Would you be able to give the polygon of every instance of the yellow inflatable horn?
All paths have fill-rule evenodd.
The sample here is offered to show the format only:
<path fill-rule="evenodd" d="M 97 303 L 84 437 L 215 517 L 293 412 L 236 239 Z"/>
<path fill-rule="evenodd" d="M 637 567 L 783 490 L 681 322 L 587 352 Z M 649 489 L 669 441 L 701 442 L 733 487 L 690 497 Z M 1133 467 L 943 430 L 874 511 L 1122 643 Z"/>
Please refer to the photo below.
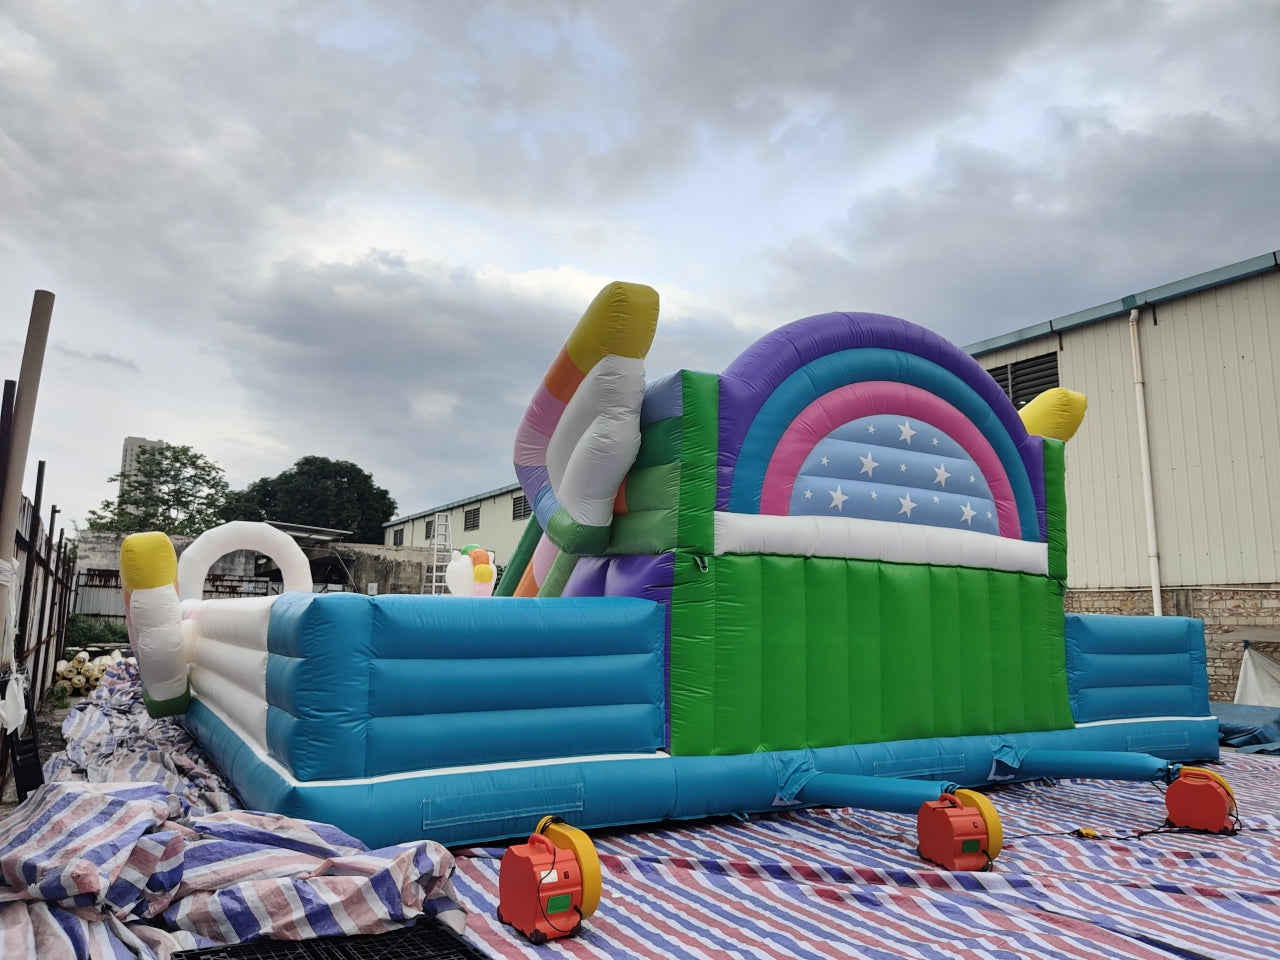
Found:
<path fill-rule="evenodd" d="M 1087 405 L 1087 399 L 1084 394 L 1061 387 L 1055 387 L 1041 393 L 1023 407 L 1019 413 L 1025 427 L 1030 434 L 1067 441 L 1075 434 L 1083 419 Z"/>

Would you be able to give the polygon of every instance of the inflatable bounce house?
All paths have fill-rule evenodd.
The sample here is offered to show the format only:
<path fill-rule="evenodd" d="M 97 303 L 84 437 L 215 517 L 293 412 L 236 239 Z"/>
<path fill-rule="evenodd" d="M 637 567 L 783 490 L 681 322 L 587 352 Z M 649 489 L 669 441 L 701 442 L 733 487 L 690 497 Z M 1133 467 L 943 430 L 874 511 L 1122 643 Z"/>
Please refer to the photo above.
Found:
<path fill-rule="evenodd" d="M 643 361 L 657 326 L 658 294 L 643 285 L 612 283 L 593 301 L 542 381 L 515 436 L 515 469 L 535 515 L 493 597 L 313 594 L 305 558 L 286 535 L 261 524 L 232 524 L 205 533 L 180 558 L 159 533 L 128 538 L 122 557 L 133 634 L 152 712 L 179 713 L 251 807 L 334 823 L 374 846 L 428 837 L 452 846 L 524 835 L 548 815 L 584 828 L 833 805 L 917 813 L 923 855 L 953 868 L 983 867 L 999 849 L 999 820 L 990 801 L 969 789 L 1009 780 L 1070 776 L 1167 781 L 1171 822 L 1218 831 L 1229 827 L 1231 789 L 1213 773 L 1179 765 L 1218 757 L 1217 721 L 1209 712 L 1203 630 L 1198 620 L 1065 615 L 1064 443 L 1083 414 L 1083 397 L 1060 389 L 1019 412 L 973 358 L 928 330 L 889 316 L 837 312 L 800 320 L 766 335 L 719 375 L 684 371 L 647 383 Z M 285 593 L 274 598 L 201 600 L 208 565 L 241 547 L 266 552 L 283 570 Z"/>

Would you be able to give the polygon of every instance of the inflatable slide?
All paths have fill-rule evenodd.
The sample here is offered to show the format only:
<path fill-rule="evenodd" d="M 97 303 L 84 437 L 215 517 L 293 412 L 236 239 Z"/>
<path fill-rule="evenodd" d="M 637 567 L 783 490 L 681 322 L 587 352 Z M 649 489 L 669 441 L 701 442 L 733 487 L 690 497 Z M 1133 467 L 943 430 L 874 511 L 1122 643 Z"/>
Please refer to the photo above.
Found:
<path fill-rule="evenodd" d="M 1064 445 L 1083 415 L 1083 397 L 1059 390 L 1019 412 L 971 356 L 926 329 L 889 316 L 840 312 L 800 319 L 761 338 L 719 375 L 685 370 L 648 382 L 643 361 L 657 329 L 658 295 L 642 284 L 612 283 L 591 303 L 542 381 L 514 438 L 515 471 L 535 514 L 493 597 L 312 595 L 292 542 L 245 523 L 209 530 L 175 563 L 167 539 L 150 533 L 127 539 L 122 555 L 142 676 L 154 711 L 178 713 L 252 807 L 333 823 L 374 846 L 427 837 L 452 846 L 527 835 L 548 815 L 584 828 L 833 805 L 918 813 L 958 806 L 983 821 L 982 857 L 998 853 L 998 815 L 976 788 L 1008 780 L 1076 776 L 1186 783 L 1227 796 L 1227 785 L 1181 764 L 1217 758 L 1217 721 L 1210 715 L 1202 624 L 1188 619 L 1065 615 Z M 287 571 L 284 595 L 250 600 L 200 599 L 207 566 L 222 553 L 248 546 L 269 554 Z"/>

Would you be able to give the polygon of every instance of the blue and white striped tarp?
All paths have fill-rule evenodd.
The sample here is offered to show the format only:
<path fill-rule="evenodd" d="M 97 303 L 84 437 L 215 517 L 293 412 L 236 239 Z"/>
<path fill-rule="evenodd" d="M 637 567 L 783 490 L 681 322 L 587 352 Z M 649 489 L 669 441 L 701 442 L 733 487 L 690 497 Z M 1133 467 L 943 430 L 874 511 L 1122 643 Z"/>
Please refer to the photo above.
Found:
<path fill-rule="evenodd" d="M 90 958 L 166 958 L 173 952 L 266 937 L 287 940 L 390 931 L 428 914 L 461 930 L 462 913 L 450 895 L 451 854 L 431 841 L 371 850 L 333 826 L 235 809 L 235 798 L 176 723 L 151 721 L 135 707 L 140 693 L 135 670 L 121 669 L 63 725 L 70 744 L 66 756 L 52 759 L 46 770 L 49 781 L 0 823 L 0 959 L 83 960 Z"/>
<path fill-rule="evenodd" d="M 580 937 L 534 948 L 495 919 L 500 848 L 456 850 L 455 890 L 468 912 L 468 938 L 495 957 L 670 957 L 685 960 L 859 957 L 895 960 L 1074 958 L 1161 960 L 1200 958 L 1280 958 L 1280 761 L 1274 758 L 1228 755 L 1218 768 L 1235 789 L 1243 829 L 1233 837 L 1164 832 L 1122 840 L 1076 838 L 1070 832 L 1083 827 L 1111 837 L 1128 837 L 1161 826 L 1166 815 L 1161 793 L 1154 785 L 1077 780 L 1013 785 L 991 793 L 1006 831 L 1006 846 L 989 873 L 952 873 L 932 868 L 917 856 L 914 817 L 843 809 L 815 809 L 747 821 L 721 820 L 682 827 L 595 835 L 604 874 L 602 903 Z"/>
<path fill-rule="evenodd" d="M 466 938 L 493 957 L 674 958 L 764 960 L 832 957 L 1033 960 L 1037 958 L 1241 958 L 1275 960 L 1280 949 L 1280 758 L 1228 753 L 1217 768 L 1235 788 L 1242 829 L 1234 837 L 1151 831 L 1166 817 L 1160 789 L 1150 784 L 1073 780 L 1012 785 L 990 792 L 1007 833 L 1005 848 L 989 873 L 953 873 L 932 868 L 917 856 L 914 817 L 846 809 L 816 809 L 742 821 L 733 819 L 594 834 L 604 874 L 602 902 L 579 938 L 533 947 L 496 920 L 500 846 L 455 850 L 453 880 L 446 881 L 450 854 L 429 844 L 369 852 L 331 827 L 235 811 L 235 797 L 177 723 L 149 720 L 136 704 L 136 676 L 126 673 L 95 692 L 95 700 L 67 720 L 68 754 L 49 763 L 46 774 L 120 782 L 51 785 L 0 824 L 0 869 L 11 887 L 0 886 L 0 957 L 164 957 L 172 950 L 262 935 L 287 938 L 388 928 L 415 915 L 466 907 Z M 1071 833 L 1085 827 L 1115 839 L 1083 840 Z"/>

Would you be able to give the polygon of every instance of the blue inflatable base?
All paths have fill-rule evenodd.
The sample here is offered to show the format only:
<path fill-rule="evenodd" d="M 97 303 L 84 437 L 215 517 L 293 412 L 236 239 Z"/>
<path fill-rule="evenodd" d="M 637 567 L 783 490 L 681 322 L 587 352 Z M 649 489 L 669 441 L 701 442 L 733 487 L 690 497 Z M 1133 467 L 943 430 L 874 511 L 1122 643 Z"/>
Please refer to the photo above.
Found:
<path fill-rule="evenodd" d="M 1168 762 L 1208 761 L 1218 758 L 1218 722 L 1213 716 L 1104 722 L 1063 730 L 985 737 L 920 740 L 722 756 L 673 757 L 661 752 L 633 757 L 577 758 L 451 768 L 363 779 L 300 782 L 241 738 L 205 704 L 196 700 L 184 719 L 189 729 L 233 783 L 246 807 L 334 824 L 373 847 L 430 838 L 450 847 L 527 836 L 548 813 L 585 829 L 734 814 L 760 814 L 825 803 L 915 813 L 921 803 L 950 788 L 1053 776 L 1086 776 L 1121 779 L 1155 779 L 1168 776 Z M 871 778 L 876 782 L 845 779 L 843 789 L 831 795 L 820 775 Z"/>

